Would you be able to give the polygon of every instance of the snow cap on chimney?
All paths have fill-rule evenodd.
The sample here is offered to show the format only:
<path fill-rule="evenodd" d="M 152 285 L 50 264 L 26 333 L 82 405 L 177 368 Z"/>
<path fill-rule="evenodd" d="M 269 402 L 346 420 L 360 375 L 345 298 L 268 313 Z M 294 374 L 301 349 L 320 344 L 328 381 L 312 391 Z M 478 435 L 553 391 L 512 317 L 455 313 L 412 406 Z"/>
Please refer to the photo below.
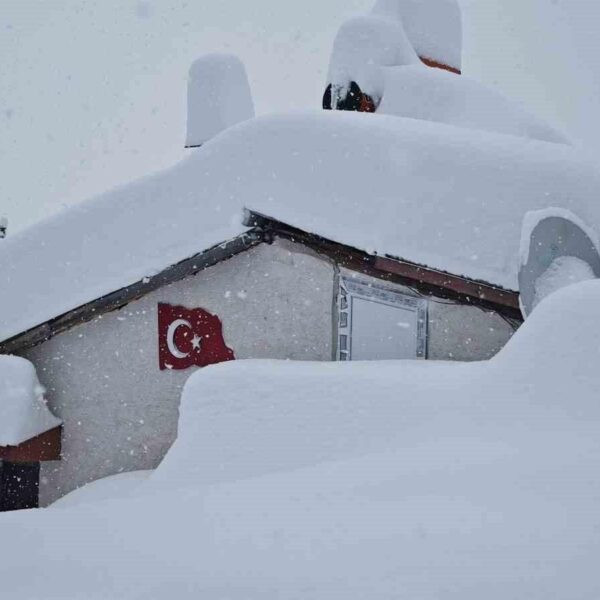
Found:
<path fill-rule="evenodd" d="M 245 67 L 239 58 L 230 54 L 210 54 L 197 59 L 190 68 L 188 87 L 188 110 L 186 147 L 191 148 L 200 146 L 222 131 L 238 123 L 254 117 L 254 105 Z"/>
<path fill-rule="evenodd" d="M 457 72 L 461 71 L 462 43 L 462 21 L 461 10 L 457 0 L 377 0 L 371 14 L 401 22 L 408 38 L 412 44 L 417 54 L 425 64 Z"/>

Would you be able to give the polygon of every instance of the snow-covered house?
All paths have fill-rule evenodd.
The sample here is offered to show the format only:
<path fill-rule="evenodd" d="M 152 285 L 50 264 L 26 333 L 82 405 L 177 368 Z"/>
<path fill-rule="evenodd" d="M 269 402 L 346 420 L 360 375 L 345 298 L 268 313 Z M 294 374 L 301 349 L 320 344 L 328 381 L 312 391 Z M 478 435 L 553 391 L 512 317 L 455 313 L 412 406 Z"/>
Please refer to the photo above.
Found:
<path fill-rule="evenodd" d="M 0 351 L 27 357 L 36 367 L 51 409 L 63 420 L 62 460 L 43 464 L 39 502 L 45 505 L 83 483 L 118 472 L 156 467 L 176 437 L 180 392 L 193 369 L 232 359 L 261 358 L 321 361 L 385 359 L 482 360 L 497 354 L 522 321 L 519 300 L 519 273 L 522 223 L 527 213 L 553 207 L 574 213 L 593 228 L 600 228 L 600 174 L 593 161 L 573 150 L 559 134 L 491 90 L 454 73 L 418 62 L 369 62 L 370 69 L 337 69 L 334 49 L 330 82 L 342 89 L 354 81 L 374 99 L 375 115 L 325 111 L 254 118 L 245 73 L 239 62 L 227 56 L 206 58 L 192 68 L 189 96 L 189 157 L 169 170 L 109 192 L 0 242 Z M 417 53 L 400 16 L 388 17 L 389 26 Z M 456 55 L 418 52 L 422 58 L 457 67 Z M 378 2 L 381 9 L 410 3 Z"/>

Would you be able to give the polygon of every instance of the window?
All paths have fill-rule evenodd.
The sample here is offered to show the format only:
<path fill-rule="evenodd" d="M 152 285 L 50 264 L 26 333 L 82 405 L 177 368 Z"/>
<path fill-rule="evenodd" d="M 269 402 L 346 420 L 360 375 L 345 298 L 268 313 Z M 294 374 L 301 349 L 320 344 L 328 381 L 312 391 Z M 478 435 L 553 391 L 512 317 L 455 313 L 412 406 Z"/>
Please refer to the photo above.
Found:
<path fill-rule="evenodd" d="M 368 282 L 361 278 L 341 277 L 338 304 L 338 344 L 337 355 L 339 360 L 381 360 L 426 358 L 427 348 L 427 301 L 423 299 L 398 292 L 381 284 Z"/>

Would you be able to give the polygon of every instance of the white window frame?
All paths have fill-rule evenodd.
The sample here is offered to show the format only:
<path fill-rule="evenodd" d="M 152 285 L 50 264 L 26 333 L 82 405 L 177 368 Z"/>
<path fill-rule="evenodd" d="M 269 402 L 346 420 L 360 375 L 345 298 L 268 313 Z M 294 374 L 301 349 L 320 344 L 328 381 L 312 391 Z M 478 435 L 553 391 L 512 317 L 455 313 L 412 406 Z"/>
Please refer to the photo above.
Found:
<path fill-rule="evenodd" d="M 354 298 L 372 301 L 387 305 L 410 310 L 417 314 L 417 343 L 415 359 L 427 359 L 428 327 L 428 303 L 426 299 L 410 295 L 379 283 L 356 277 L 346 276 L 341 276 L 337 304 L 338 317 L 337 321 L 338 327 L 336 357 L 338 361 L 352 361 L 352 302 Z"/>

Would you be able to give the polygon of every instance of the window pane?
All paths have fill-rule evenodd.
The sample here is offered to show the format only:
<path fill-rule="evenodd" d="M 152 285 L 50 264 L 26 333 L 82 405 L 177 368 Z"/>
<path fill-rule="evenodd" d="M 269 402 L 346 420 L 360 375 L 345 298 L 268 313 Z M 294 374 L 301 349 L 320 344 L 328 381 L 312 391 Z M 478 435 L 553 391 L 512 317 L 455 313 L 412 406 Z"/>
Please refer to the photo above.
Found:
<path fill-rule="evenodd" d="M 409 309 L 383 304 L 360 298 L 352 297 L 352 337 L 351 356 L 352 360 L 414 359 L 417 355 L 417 312 Z"/>

